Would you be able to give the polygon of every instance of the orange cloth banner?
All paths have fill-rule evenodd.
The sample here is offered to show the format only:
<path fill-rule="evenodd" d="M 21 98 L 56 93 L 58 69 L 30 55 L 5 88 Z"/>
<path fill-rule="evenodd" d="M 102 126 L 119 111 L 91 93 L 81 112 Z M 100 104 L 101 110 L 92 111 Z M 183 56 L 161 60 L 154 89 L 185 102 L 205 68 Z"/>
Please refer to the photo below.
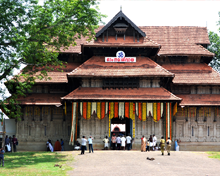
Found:
<path fill-rule="evenodd" d="M 105 115 L 105 102 L 101 102 L 101 119 L 104 119 Z"/>
<path fill-rule="evenodd" d="M 129 118 L 129 102 L 125 102 L 125 117 L 128 118 Z"/>
<path fill-rule="evenodd" d="M 142 119 L 142 104 L 140 103 L 138 103 L 138 117 L 141 121 Z"/>
<path fill-rule="evenodd" d="M 119 103 L 117 102 L 115 102 L 114 105 L 114 118 L 118 118 L 119 107 Z"/>
<path fill-rule="evenodd" d="M 87 119 L 87 102 L 83 102 L 83 118 L 86 119 Z"/>
<path fill-rule="evenodd" d="M 157 121 L 159 121 L 161 117 L 161 103 L 157 103 Z"/>
<path fill-rule="evenodd" d="M 177 104 L 176 102 L 173 108 L 173 116 L 175 116 L 177 112 Z"/>

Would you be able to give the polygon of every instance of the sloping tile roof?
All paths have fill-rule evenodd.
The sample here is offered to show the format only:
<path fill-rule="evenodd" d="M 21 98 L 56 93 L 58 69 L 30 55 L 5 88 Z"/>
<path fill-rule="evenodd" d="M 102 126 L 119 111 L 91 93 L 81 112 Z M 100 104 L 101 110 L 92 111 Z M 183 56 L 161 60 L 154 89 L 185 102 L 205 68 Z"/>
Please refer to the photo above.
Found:
<path fill-rule="evenodd" d="M 220 94 L 188 94 L 186 95 L 182 94 L 182 95 L 180 94 L 175 95 L 181 98 L 182 98 L 182 102 L 178 105 L 183 106 L 219 106 L 220 104 Z"/>
<path fill-rule="evenodd" d="M 104 89 L 96 87 L 80 87 L 70 93 L 64 97 L 60 98 L 63 100 L 109 100 L 126 101 L 130 100 L 151 101 L 180 101 L 181 99 L 165 89 L 161 87 L 159 88 L 140 88 L 130 89 L 132 88 L 126 89 Z"/>
<path fill-rule="evenodd" d="M 133 37 L 129 36 L 126 36 L 125 41 L 124 38 L 117 38 L 117 40 L 115 40 L 115 37 L 111 36 L 108 37 L 108 42 L 104 41 L 103 43 L 102 40 L 100 38 L 95 41 L 88 42 L 83 46 L 92 47 L 101 47 L 99 46 L 106 47 L 139 47 L 147 47 L 156 48 L 160 48 L 161 46 L 155 42 L 147 38 L 140 38 L 139 42 L 136 41 L 136 42 L 133 41 Z"/>
<path fill-rule="evenodd" d="M 206 84 L 213 85 L 219 85 L 220 83 L 220 74 L 211 67 L 204 63 L 191 63 L 187 64 L 162 64 L 161 66 L 168 70 L 169 71 L 175 74 L 173 81 L 174 84 L 184 84 L 193 85 L 197 84 L 202 85 L 208 85 Z"/>
<path fill-rule="evenodd" d="M 196 45 L 199 44 L 210 44 L 206 27 L 188 26 L 173 26 L 175 27 L 169 26 L 139 26 L 139 27 L 142 31 L 146 33 L 146 38 L 144 39 L 146 42 L 146 46 L 150 46 L 151 43 L 155 44 L 160 45 L 162 46 L 158 54 L 159 55 L 196 55 L 207 56 L 211 57 L 215 55 L 214 54 L 209 52 L 209 51 L 200 45 Z M 77 44 L 78 45 L 74 47 L 70 47 L 66 51 L 62 51 L 62 52 L 67 53 L 81 53 L 81 44 L 85 45 L 89 42 L 86 42 L 86 38 L 84 38 L 76 40 Z M 116 42 L 109 42 L 111 41 L 107 42 L 99 43 L 99 47 L 102 43 L 105 47 L 106 46 L 108 42 L 110 45 L 116 45 Z M 104 27 L 102 26 L 101 25 L 97 31 L 101 30 Z M 97 45 L 98 47 L 97 41 L 92 41 L 92 43 Z M 140 45 L 141 44 L 136 42 L 133 47 L 136 45 Z M 126 43 L 122 41 L 121 43 Z"/>
<path fill-rule="evenodd" d="M 24 105 L 55 105 L 59 106 L 62 105 L 60 99 L 60 98 L 65 95 L 63 94 L 31 94 L 24 97 L 20 97 L 17 99 L 19 102 L 19 104 Z M 10 100 L 10 97 L 9 98 Z"/>
<path fill-rule="evenodd" d="M 124 21 L 126 21 L 138 32 L 144 37 L 147 35 L 131 21 L 122 11 L 120 11 L 111 19 L 111 21 L 107 23 L 109 24 L 106 24 L 98 33 L 97 31 L 96 37 L 98 37 L 108 28 L 119 18 L 122 18 L 126 20 Z"/>
<path fill-rule="evenodd" d="M 136 62 L 132 63 L 119 63 L 105 62 L 105 57 L 103 56 L 94 56 L 88 60 L 81 65 L 77 68 L 68 74 L 68 76 L 81 77 L 122 77 L 126 76 L 135 77 L 144 77 L 142 76 L 149 77 L 161 77 L 159 76 L 168 77 L 173 77 L 174 75 L 150 59 L 146 57 L 136 57 Z"/>
<path fill-rule="evenodd" d="M 79 66 L 82 63 L 69 63 L 64 65 L 67 67 L 60 68 L 59 66 L 54 67 L 56 66 L 50 66 L 55 69 L 52 71 L 48 71 L 47 74 L 47 79 L 44 78 L 45 79 L 39 80 L 41 79 L 36 79 L 35 82 L 38 83 L 68 83 L 67 74 Z M 41 73 L 37 71 L 35 75 L 39 75 Z M 63 70 L 63 72 L 56 69 L 57 68 Z M 21 82 L 24 81 L 21 77 Z M 40 69 L 38 68 L 38 70 L 42 70 Z M 49 77 L 52 79 L 48 79 Z"/>

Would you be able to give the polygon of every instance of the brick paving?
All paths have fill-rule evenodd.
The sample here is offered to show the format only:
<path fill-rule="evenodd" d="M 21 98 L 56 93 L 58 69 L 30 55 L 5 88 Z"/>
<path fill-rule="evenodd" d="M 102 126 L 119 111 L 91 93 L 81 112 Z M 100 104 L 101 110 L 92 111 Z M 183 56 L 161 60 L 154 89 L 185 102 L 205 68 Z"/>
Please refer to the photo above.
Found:
<path fill-rule="evenodd" d="M 83 155 L 79 155 L 81 151 L 72 151 L 75 159 L 71 165 L 75 169 L 69 172 L 69 175 L 86 176 L 112 176 L 117 175 L 124 176 L 124 175 L 128 176 L 132 175 L 144 176 L 148 175 L 153 176 L 167 175 L 172 176 L 220 176 L 220 160 L 208 158 L 208 155 L 204 152 L 188 152 L 184 151 L 176 152 L 172 151 L 169 157 L 166 152 L 164 156 L 161 155 L 160 151 L 149 152 L 131 151 L 108 151 L 100 150 L 98 151 L 94 151 L 94 153 L 88 153 L 88 151 Z M 148 157 L 156 159 L 154 161 L 150 161 L 146 159 Z"/>

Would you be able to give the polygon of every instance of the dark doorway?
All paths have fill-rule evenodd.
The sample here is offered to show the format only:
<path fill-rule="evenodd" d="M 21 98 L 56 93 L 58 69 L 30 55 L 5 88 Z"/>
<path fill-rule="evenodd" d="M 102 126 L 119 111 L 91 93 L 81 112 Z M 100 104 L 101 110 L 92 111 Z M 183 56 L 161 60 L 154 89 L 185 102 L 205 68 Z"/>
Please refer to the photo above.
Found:
<path fill-rule="evenodd" d="M 129 118 L 125 118 L 122 120 L 121 120 L 118 118 L 114 118 L 111 120 L 111 124 L 112 124 L 116 125 L 116 127 L 113 129 L 111 129 L 111 137 L 114 132 L 115 134 L 116 135 L 120 135 L 118 134 L 124 135 L 126 136 L 130 134 L 132 137 L 132 120 Z M 125 130 L 119 131 L 121 130 L 117 128 L 117 125 L 117 124 L 121 124 L 125 125 Z"/>

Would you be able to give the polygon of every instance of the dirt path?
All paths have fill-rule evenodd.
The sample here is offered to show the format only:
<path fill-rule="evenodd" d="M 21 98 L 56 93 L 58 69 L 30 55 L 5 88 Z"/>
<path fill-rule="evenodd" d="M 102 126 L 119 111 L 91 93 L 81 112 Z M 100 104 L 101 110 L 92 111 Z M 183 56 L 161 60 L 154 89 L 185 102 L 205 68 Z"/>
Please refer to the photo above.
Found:
<path fill-rule="evenodd" d="M 200 152 L 171 152 L 171 156 L 167 156 L 166 153 L 163 157 L 159 151 L 152 152 L 128 151 L 94 151 L 94 153 L 90 153 L 86 152 L 85 155 L 79 155 L 81 151 L 74 151 L 73 153 L 75 160 L 71 166 L 74 167 L 74 170 L 69 172 L 69 175 L 86 176 L 115 176 L 117 175 L 122 176 L 126 175 L 127 176 L 133 175 L 144 176 L 148 175 L 153 176 L 161 176 L 159 175 L 168 176 L 220 176 L 220 160 L 214 159 L 210 159 L 206 153 Z M 153 161 L 146 160 L 147 157 L 154 158 L 156 159 Z"/>

